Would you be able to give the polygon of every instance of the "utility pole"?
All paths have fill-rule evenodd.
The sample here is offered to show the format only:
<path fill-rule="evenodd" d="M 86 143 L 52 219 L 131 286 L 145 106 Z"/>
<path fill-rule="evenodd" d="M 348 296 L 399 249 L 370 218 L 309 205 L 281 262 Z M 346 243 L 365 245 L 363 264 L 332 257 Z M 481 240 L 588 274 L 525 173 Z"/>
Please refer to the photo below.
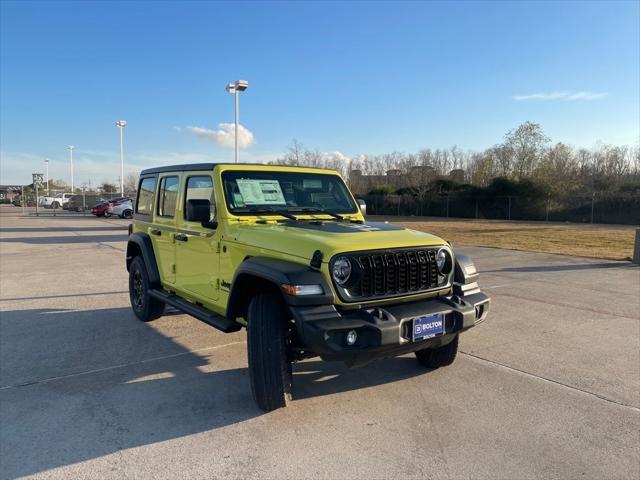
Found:
<path fill-rule="evenodd" d="M 245 91 L 248 87 L 248 81 L 244 80 L 237 80 L 233 83 L 228 84 L 225 88 L 227 92 L 234 94 L 235 118 L 235 163 L 238 163 L 239 153 L 238 139 L 239 121 L 239 93 Z"/>
<path fill-rule="evenodd" d="M 73 145 L 68 145 L 67 148 L 69 150 L 70 154 L 70 164 L 71 184 L 71 193 L 74 193 L 74 177 L 73 156 L 73 151 L 76 147 Z"/>
<path fill-rule="evenodd" d="M 47 195 L 48 196 L 50 195 L 49 178 L 49 159 L 47 158 L 46 157 L 44 161 L 45 163 L 45 175 Z"/>
<path fill-rule="evenodd" d="M 120 176 L 120 195 L 124 197 L 124 157 L 123 138 L 123 134 L 124 128 L 128 123 L 124 120 L 117 120 L 116 125 L 120 131 L 120 159 L 121 163 Z"/>

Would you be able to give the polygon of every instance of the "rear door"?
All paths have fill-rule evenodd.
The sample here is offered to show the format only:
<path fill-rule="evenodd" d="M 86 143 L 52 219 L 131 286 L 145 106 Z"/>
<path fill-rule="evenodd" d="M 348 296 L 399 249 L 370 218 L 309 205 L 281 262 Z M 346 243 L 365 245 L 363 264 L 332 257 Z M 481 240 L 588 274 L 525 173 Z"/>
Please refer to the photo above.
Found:
<path fill-rule="evenodd" d="M 164 282 L 172 284 L 175 283 L 176 274 L 175 251 L 176 246 L 175 243 L 176 211 L 180 179 L 180 175 L 176 173 L 162 174 L 158 179 L 158 183 L 153 225 L 149 228 L 149 233 L 152 240 L 161 277 Z"/>
<path fill-rule="evenodd" d="M 181 213 L 178 222 L 178 238 L 176 244 L 177 282 L 176 287 L 203 300 L 216 300 L 218 296 L 219 258 L 219 244 L 220 236 L 218 230 L 206 228 L 195 222 L 191 222 L 186 219 L 187 203 L 189 199 L 206 199 L 215 204 L 212 173 L 208 172 L 189 172 L 185 174 Z M 210 220 L 214 220 L 213 211 Z"/>

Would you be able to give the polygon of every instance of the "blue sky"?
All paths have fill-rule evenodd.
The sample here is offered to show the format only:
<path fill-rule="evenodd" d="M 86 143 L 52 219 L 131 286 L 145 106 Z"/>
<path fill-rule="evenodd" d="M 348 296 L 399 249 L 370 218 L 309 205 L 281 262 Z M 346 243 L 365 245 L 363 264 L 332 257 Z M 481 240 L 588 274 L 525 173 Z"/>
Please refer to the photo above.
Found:
<path fill-rule="evenodd" d="M 230 161 L 234 155 L 219 124 L 233 121 L 233 102 L 223 85 L 239 77 L 249 80 L 251 88 L 240 97 L 241 121 L 255 142 L 240 153 L 245 162 L 276 159 L 294 139 L 322 152 L 340 152 L 346 156 L 453 146 L 480 150 L 499 142 L 506 131 L 527 120 L 541 123 L 551 139 L 589 148 L 597 142 L 637 145 L 640 127 L 640 2 L 391 2 L 259 2 L 19 2 L 3 1 L 0 5 L 0 99 L 1 183 L 26 183 L 32 171 L 43 171 L 43 158 L 51 158 L 50 177 L 69 180 L 66 144 L 76 144 L 76 182 L 116 180 L 119 174 L 118 132 L 113 122 L 121 117 L 129 122 L 125 132 L 127 171 L 152 165 L 192 161 Z M 197 136 L 188 126 L 212 131 Z"/>

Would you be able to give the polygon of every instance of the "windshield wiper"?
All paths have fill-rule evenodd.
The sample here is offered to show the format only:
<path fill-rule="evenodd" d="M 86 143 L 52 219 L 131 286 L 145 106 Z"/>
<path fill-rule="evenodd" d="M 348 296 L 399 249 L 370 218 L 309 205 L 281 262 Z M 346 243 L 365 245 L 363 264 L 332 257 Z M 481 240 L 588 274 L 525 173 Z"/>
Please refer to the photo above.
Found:
<path fill-rule="evenodd" d="M 249 208 L 249 212 L 254 213 L 268 213 L 281 216 L 293 220 L 297 222 L 298 218 L 285 210 L 277 210 L 270 208 Z"/>
<path fill-rule="evenodd" d="M 338 220 L 344 220 L 344 217 L 341 215 L 321 208 L 311 207 L 305 207 L 300 209 L 300 211 L 304 212 L 315 213 L 321 213 L 326 214 Z"/>

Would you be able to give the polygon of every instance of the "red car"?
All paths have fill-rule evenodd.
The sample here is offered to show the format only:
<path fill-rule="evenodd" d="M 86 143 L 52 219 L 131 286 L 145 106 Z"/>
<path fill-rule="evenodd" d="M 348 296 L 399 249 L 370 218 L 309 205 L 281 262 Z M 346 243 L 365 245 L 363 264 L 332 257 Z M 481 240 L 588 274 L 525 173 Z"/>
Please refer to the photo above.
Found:
<path fill-rule="evenodd" d="M 126 201 L 130 201 L 130 197 L 119 197 L 97 204 L 92 208 L 91 213 L 99 217 L 103 216 L 105 217 L 109 217 L 108 208 L 113 205 L 114 206 L 122 202 Z"/>

